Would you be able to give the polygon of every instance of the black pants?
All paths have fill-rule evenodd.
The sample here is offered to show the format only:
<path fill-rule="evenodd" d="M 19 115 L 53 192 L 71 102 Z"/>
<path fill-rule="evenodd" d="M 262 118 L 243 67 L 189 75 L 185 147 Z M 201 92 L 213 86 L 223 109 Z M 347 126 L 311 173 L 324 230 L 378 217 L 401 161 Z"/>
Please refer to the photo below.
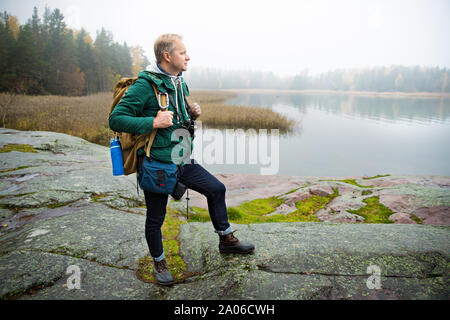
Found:
<path fill-rule="evenodd" d="M 190 189 L 197 191 L 207 197 L 208 208 L 212 223 L 217 233 L 222 235 L 231 232 L 231 228 L 228 219 L 225 198 L 226 187 L 222 183 L 194 160 L 180 168 L 179 176 L 179 180 Z M 145 234 L 146 238 L 152 258 L 158 261 L 164 259 L 164 254 L 161 229 L 165 218 L 168 199 L 168 195 L 158 194 L 150 192 L 144 191 L 145 198 L 147 209 L 147 216 L 145 226 Z"/>

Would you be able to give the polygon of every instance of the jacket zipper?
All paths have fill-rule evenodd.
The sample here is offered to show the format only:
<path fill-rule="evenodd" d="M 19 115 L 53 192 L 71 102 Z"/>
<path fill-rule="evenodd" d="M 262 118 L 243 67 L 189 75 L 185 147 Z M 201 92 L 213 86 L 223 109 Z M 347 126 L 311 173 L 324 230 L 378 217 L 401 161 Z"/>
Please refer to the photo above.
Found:
<path fill-rule="evenodd" d="M 180 89 L 182 97 L 182 105 L 185 112 L 181 112 L 183 120 L 186 120 L 186 118 L 187 117 L 187 121 L 190 121 L 190 118 L 188 114 L 187 113 L 186 107 L 183 102 L 184 100 L 184 95 L 182 87 L 182 82 L 179 77 L 176 77 L 177 83 L 175 81 L 173 77 L 170 77 L 171 81 L 175 88 L 175 92 L 176 106 L 177 114 L 179 114 L 178 98 L 177 89 L 178 85 L 177 84 L 179 81 L 180 85 Z M 186 117 L 184 116 L 186 115 Z"/>

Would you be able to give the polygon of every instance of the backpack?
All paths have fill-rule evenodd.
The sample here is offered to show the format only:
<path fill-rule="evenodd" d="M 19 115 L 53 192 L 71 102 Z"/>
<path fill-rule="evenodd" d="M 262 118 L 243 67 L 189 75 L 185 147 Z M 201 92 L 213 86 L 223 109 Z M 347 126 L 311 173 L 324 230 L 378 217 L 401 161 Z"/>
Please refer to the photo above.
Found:
<path fill-rule="evenodd" d="M 125 176 L 137 172 L 137 164 L 138 160 L 137 155 L 138 150 L 144 147 L 146 151 L 146 156 L 150 158 L 150 149 L 156 135 L 157 129 L 155 129 L 149 134 L 140 135 L 123 132 L 114 132 L 114 136 L 119 138 L 122 151 L 122 157 Z M 127 90 L 138 78 L 136 76 L 131 78 L 121 78 L 114 87 L 113 96 L 113 100 L 109 115 L 113 112 L 114 108 L 118 105 Z M 166 95 L 160 95 L 162 105 L 167 105 Z M 156 96 L 158 100 L 158 92 L 155 84 L 151 83 Z"/>

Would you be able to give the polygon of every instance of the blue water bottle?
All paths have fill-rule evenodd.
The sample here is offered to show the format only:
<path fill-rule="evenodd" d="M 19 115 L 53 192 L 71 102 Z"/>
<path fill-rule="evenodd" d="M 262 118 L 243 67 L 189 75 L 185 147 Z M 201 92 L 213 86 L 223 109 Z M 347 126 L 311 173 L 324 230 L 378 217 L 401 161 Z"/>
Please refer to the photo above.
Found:
<path fill-rule="evenodd" d="M 122 152 L 119 138 L 117 137 L 116 137 L 110 140 L 110 149 L 112 164 L 113 172 L 113 176 L 117 176 L 124 175 L 123 161 L 122 158 Z"/>

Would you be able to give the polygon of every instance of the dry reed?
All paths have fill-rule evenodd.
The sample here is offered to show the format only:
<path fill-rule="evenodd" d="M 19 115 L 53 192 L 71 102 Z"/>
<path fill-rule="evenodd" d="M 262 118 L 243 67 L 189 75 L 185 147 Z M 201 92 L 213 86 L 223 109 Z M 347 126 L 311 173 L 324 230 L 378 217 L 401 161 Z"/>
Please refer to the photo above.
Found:
<path fill-rule="evenodd" d="M 5 124 L 7 128 L 22 130 L 51 131 L 65 133 L 83 138 L 91 142 L 108 146 L 111 132 L 108 125 L 108 115 L 112 99 L 112 93 L 107 92 L 81 97 L 51 96 L 16 96 L 12 105 L 8 108 Z M 202 114 L 200 118 L 204 127 L 225 128 L 235 129 L 240 128 L 246 129 L 250 128 L 259 129 L 280 129 L 280 132 L 289 132 L 293 127 L 295 122 L 269 109 L 241 106 L 224 105 L 224 101 L 236 95 L 230 92 L 210 91 L 192 91 L 189 101 L 200 103 L 202 110 Z"/>

